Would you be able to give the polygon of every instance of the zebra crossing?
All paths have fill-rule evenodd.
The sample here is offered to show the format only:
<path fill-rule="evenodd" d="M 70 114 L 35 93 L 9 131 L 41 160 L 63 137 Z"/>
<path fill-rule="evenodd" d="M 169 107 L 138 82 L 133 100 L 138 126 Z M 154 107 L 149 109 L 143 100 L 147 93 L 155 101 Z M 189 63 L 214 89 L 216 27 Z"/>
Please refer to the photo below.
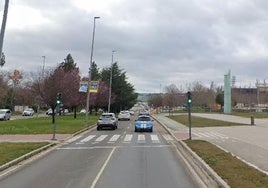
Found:
<path fill-rule="evenodd" d="M 193 134 L 196 138 L 205 139 L 225 139 L 223 140 L 229 139 L 229 137 L 225 135 L 214 131 L 209 131 L 211 132 L 193 132 Z"/>
<path fill-rule="evenodd" d="M 104 142 L 108 144 L 111 144 L 120 142 L 124 144 L 131 143 L 135 143 L 139 144 L 146 143 L 159 144 L 161 143 L 173 141 L 173 140 L 172 136 L 165 134 L 161 136 L 156 134 L 126 134 L 120 135 L 122 134 L 117 134 L 111 135 L 104 134 L 100 135 L 89 135 L 85 137 L 81 136 L 77 136 L 72 138 L 67 141 L 68 143 L 83 144 L 89 143 L 94 144 L 102 143 Z"/>

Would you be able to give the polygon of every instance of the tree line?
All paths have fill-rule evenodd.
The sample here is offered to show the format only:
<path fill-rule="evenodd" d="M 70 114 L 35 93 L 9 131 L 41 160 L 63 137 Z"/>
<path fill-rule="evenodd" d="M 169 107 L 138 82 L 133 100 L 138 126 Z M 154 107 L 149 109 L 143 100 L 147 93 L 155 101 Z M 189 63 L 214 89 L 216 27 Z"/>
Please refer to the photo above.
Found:
<path fill-rule="evenodd" d="M 70 53 L 63 61 L 53 68 L 37 72 L 27 73 L 20 72 L 18 69 L 11 73 L 2 71 L 0 75 L 0 108 L 9 108 L 13 110 L 16 105 L 21 106 L 29 106 L 36 109 L 40 107 L 45 109 L 50 108 L 55 109 L 56 107 L 57 94 L 61 92 L 62 102 L 65 108 L 71 109 L 75 111 L 86 107 L 86 99 L 87 93 L 83 93 L 79 92 L 80 81 L 88 81 L 89 77 L 81 77 L 79 69 Z M 99 89 L 97 93 L 91 93 L 89 101 L 89 108 L 90 112 L 101 108 L 105 111 L 107 110 L 109 95 L 109 90 L 110 74 L 112 70 L 112 79 L 111 112 L 117 112 L 123 109 L 131 108 L 135 104 L 138 95 L 135 91 L 133 85 L 127 81 L 127 76 L 125 71 L 119 67 L 117 62 L 112 64 L 112 66 L 104 68 L 100 70 L 95 62 L 93 62 L 91 72 L 91 80 L 99 81 Z"/>

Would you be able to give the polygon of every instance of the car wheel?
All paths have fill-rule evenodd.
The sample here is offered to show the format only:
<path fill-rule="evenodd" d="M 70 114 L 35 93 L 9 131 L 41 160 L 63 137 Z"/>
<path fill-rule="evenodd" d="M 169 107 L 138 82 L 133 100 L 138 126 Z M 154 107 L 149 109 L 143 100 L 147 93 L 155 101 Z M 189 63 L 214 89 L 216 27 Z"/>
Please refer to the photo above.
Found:
<path fill-rule="evenodd" d="M 153 128 L 152 129 L 151 127 L 150 132 L 153 132 Z"/>
<path fill-rule="evenodd" d="M 138 132 L 137 128 L 135 128 L 135 132 Z"/>
<path fill-rule="evenodd" d="M 97 131 L 101 130 L 101 128 L 99 127 L 97 127 Z"/>

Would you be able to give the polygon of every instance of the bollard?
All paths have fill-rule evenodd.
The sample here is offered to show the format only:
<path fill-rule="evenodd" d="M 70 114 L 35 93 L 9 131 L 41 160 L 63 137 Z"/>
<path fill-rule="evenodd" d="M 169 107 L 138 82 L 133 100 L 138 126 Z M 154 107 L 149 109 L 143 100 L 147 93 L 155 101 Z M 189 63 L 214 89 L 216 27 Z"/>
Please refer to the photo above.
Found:
<path fill-rule="evenodd" d="M 254 117 L 255 116 L 251 115 L 251 125 L 254 125 Z"/>

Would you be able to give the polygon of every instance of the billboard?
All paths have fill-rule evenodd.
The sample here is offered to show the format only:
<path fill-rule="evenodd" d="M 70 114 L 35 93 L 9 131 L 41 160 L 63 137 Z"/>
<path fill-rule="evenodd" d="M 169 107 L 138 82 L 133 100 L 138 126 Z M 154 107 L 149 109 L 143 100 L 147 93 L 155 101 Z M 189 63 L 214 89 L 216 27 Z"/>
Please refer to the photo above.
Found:
<path fill-rule="evenodd" d="M 97 93 L 98 91 L 99 85 L 99 81 L 91 81 L 89 85 L 90 85 L 89 88 L 89 92 L 92 93 Z M 82 81 L 80 83 L 79 92 L 87 93 L 88 91 L 88 82 Z"/>

